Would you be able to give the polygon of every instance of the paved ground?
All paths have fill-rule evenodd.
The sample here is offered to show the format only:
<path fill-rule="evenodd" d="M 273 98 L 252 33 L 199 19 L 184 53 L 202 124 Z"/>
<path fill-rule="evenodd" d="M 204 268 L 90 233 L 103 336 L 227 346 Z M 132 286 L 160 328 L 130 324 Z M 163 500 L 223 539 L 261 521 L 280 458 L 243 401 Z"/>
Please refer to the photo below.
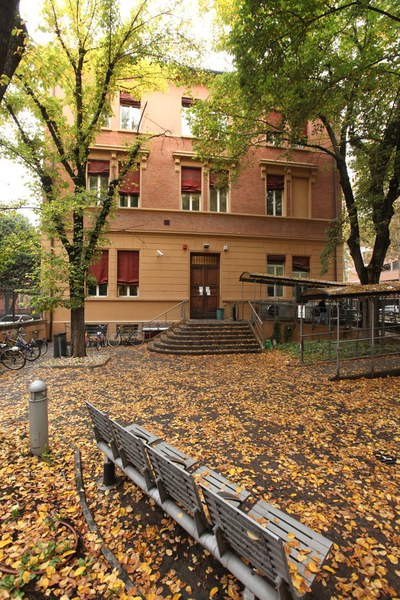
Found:
<path fill-rule="evenodd" d="M 20 372 L 1 372 L 2 398 L 0 409 L 3 445 L 26 436 L 28 412 L 28 386 L 35 379 L 45 379 L 49 390 L 50 445 L 54 452 L 65 452 L 65 472 L 55 474 L 54 495 L 47 501 L 62 504 L 63 478 L 69 481 L 70 441 L 82 451 L 85 488 L 88 502 L 105 542 L 125 566 L 137 588 L 146 598 L 192 599 L 196 600 L 238 598 L 238 583 L 127 481 L 115 494 L 100 494 L 94 481 L 101 473 L 101 458 L 94 445 L 92 431 L 83 401 L 87 399 L 121 422 L 137 422 L 252 492 L 254 496 L 276 504 L 335 542 L 335 547 L 312 597 L 319 600 L 331 598 L 399 598 L 400 497 L 399 490 L 399 464 L 383 464 L 374 454 L 379 451 L 397 457 L 400 453 L 398 378 L 333 382 L 317 367 L 300 369 L 277 351 L 254 356 L 190 357 L 162 356 L 150 353 L 143 347 L 106 350 L 113 357 L 104 367 L 96 369 L 46 369 L 44 361 L 30 365 Z M 41 482 L 32 477 L 31 493 L 41 495 Z M 83 534 L 82 557 L 91 550 L 87 534 Z M 82 522 L 71 507 L 71 518 L 82 528 Z M 85 590 L 75 597 L 99 597 Z M 76 497 L 69 497 L 69 503 L 77 505 Z"/>

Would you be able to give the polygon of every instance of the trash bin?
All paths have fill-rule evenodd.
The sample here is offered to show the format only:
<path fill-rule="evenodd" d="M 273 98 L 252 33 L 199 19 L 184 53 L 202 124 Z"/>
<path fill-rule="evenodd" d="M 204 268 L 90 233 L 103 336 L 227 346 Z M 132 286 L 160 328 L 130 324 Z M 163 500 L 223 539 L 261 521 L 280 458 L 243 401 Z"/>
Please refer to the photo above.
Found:
<path fill-rule="evenodd" d="M 272 349 L 273 346 L 272 343 L 271 339 L 267 339 L 265 342 L 265 348 L 268 349 Z"/>
<path fill-rule="evenodd" d="M 64 357 L 68 356 L 67 349 L 67 344 L 66 333 L 60 333 L 54 335 L 54 358 L 63 357 Z"/>
<path fill-rule="evenodd" d="M 218 308 L 216 312 L 217 314 L 217 319 L 219 320 L 223 320 L 224 318 L 224 309 L 222 308 Z"/>

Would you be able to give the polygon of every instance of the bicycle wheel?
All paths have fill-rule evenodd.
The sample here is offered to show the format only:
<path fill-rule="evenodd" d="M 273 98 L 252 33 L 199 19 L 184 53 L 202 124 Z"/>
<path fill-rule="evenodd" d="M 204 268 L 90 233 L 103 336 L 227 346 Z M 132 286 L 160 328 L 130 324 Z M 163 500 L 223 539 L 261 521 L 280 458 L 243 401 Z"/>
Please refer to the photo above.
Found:
<path fill-rule="evenodd" d="M 130 335 L 129 342 L 132 345 L 141 345 L 144 341 L 144 337 L 145 339 L 144 333 L 141 331 L 135 331 Z"/>
<path fill-rule="evenodd" d="M 40 339 L 42 340 L 37 340 L 37 342 L 39 346 L 41 351 L 41 355 L 43 355 L 43 356 L 47 354 L 49 345 L 46 339 Z"/>
<path fill-rule="evenodd" d="M 41 354 L 41 349 L 39 346 L 32 344 L 26 344 L 21 349 L 22 352 L 27 360 L 31 362 L 37 360 Z"/>
<path fill-rule="evenodd" d="M 7 368 L 13 370 L 17 370 L 22 368 L 26 364 L 26 359 L 23 353 L 19 350 L 10 348 L 3 351 L 0 355 L 0 362 Z"/>
<path fill-rule="evenodd" d="M 113 339 L 109 339 L 108 337 L 108 345 L 112 347 L 116 347 L 120 345 L 121 341 L 121 336 L 119 332 L 118 332 Z"/>

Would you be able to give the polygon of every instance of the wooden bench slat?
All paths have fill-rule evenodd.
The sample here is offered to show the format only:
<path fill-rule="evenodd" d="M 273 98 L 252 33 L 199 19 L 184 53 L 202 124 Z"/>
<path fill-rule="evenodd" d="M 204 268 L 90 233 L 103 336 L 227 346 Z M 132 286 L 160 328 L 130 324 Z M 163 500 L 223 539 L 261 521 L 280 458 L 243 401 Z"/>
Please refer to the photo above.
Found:
<path fill-rule="evenodd" d="M 178 449 L 164 441 L 157 444 L 157 451 L 158 453 L 177 465 L 180 465 L 182 468 L 187 469 L 195 465 L 197 461 Z"/>
<path fill-rule="evenodd" d="M 121 456 L 122 463 L 124 468 L 129 465 L 133 465 L 141 474 L 147 467 L 150 471 L 151 468 L 144 446 L 142 439 L 135 436 L 131 428 L 125 428 L 115 421 L 112 421 L 112 428 L 115 441 Z"/>
<path fill-rule="evenodd" d="M 154 470 L 158 478 L 162 481 L 164 489 L 168 496 L 173 499 L 192 515 L 197 510 L 202 512 L 202 507 L 197 488 L 194 480 L 191 474 L 186 471 L 184 467 L 171 461 L 167 456 L 159 452 L 160 446 L 147 448 L 147 450 Z"/>
<path fill-rule="evenodd" d="M 105 444 L 110 450 L 114 459 L 118 458 L 119 455 L 115 443 L 111 424 L 111 420 L 107 414 L 101 411 L 85 400 L 90 415 L 91 417 L 97 445 Z"/>
<path fill-rule="evenodd" d="M 237 507 L 220 497 L 201 483 L 201 486 L 214 527 L 219 527 L 228 546 L 240 556 L 248 560 L 274 583 L 279 575 L 288 581 L 288 571 L 284 563 L 285 559 L 282 544 L 277 536 L 261 527 L 257 522 L 251 519 Z"/>
<path fill-rule="evenodd" d="M 208 489 L 217 493 L 219 492 L 223 494 L 225 493 L 225 500 L 233 502 L 239 506 L 250 496 L 250 492 L 238 485 L 231 482 L 223 476 L 215 471 L 214 471 L 206 466 L 199 466 L 193 473 L 194 479 L 205 486 Z"/>
<path fill-rule="evenodd" d="M 304 579 L 310 588 L 316 576 L 314 565 L 320 569 L 332 545 L 331 541 L 301 523 L 286 513 L 264 501 L 260 500 L 252 508 L 248 513 L 250 517 L 254 518 L 263 526 L 277 535 L 283 540 L 287 553 L 289 562 L 291 561 L 297 571 Z M 313 572 L 308 568 L 309 562 L 313 562 Z"/>

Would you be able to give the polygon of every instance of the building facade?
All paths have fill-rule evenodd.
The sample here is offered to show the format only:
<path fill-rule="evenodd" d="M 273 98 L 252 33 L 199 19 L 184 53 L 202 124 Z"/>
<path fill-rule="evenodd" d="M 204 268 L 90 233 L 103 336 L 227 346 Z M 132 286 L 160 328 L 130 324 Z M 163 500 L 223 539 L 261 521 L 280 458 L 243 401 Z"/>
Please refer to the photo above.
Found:
<path fill-rule="evenodd" d="M 298 147 L 290 153 L 290 159 L 279 149 L 269 144 L 257 149 L 234 181 L 230 174 L 230 164 L 223 173 L 214 171 L 212 163 L 206 164 L 196 159 L 186 113 L 194 99 L 204 99 L 207 95 L 206 87 L 194 85 L 189 98 L 186 88 L 170 85 L 166 91 L 153 93 L 138 100 L 123 92 L 115 99 L 112 118 L 108 119 L 91 152 L 87 176 L 88 188 L 100 195 L 121 167 L 129 145 L 137 133 L 154 135 L 140 154 L 136 169 L 127 175 L 122 183 L 107 237 L 109 244 L 98 263 L 93 266 L 86 304 L 86 321 L 93 323 L 144 323 L 169 310 L 168 319 L 179 320 L 184 309 L 185 318 L 216 318 L 216 308 L 225 308 L 225 318 L 230 316 L 232 303 L 254 298 L 253 288 L 240 284 L 239 277 L 243 271 L 321 278 L 320 255 L 324 247 L 328 224 L 339 214 L 340 204 L 334 164 L 327 154 Z M 292 301 L 294 292 L 277 286 L 267 286 L 263 292 L 265 301 L 271 297 Z M 340 248 L 324 277 L 328 280 L 340 280 L 343 268 Z M 62 331 L 69 320 L 69 312 L 60 308 L 53 314 L 53 332 Z M 307 133 L 313 135 L 310 124 Z"/>

